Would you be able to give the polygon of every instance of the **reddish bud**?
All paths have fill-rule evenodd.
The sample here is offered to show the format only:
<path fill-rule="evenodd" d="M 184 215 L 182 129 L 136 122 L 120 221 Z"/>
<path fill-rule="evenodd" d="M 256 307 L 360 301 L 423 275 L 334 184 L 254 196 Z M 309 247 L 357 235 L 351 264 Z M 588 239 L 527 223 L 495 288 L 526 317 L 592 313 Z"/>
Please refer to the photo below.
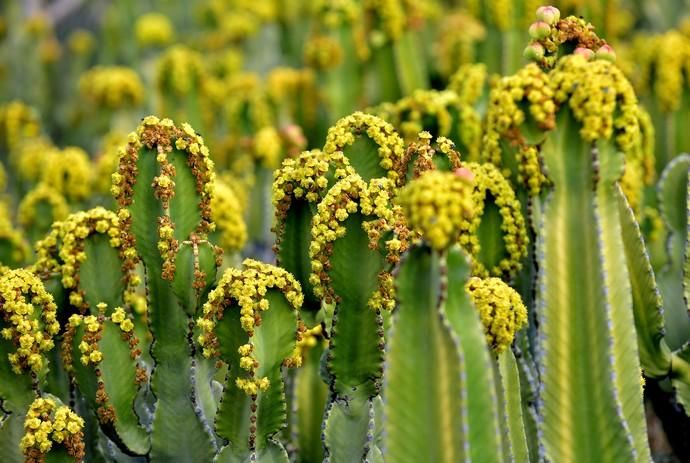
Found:
<path fill-rule="evenodd" d="M 542 6 L 537 9 L 536 14 L 537 19 L 544 22 L 549 25 L 553 25 L 560 20 L 560 12 L 557 7 L 551 6 Z"/>
<path fill-rule="evenodd" d="M 539 40 L 547 37 L 551 34 L 551 29 L 550 25 L 543 21 L 537 21 L 530 25 L 528 32 L 531 38 Z"/>
<path fill-rule="evenodd" d="M 595 54 L 595 58 L 606 60 L 611 62 L 615 62 L 616 58 L 616 54 L 611 46 L 607 44 L 605 44 L 598 49 Z"/>
<path fill-rule="evenodd" d="M 581 55 L 586 58 L 585 59 L 589 61 L 590 60 L 594 57 L 594 52 L 591 50 L 587 48 L 581 47 L 579 47 L 574 50 L 573 54 L 576 55 Z"/>

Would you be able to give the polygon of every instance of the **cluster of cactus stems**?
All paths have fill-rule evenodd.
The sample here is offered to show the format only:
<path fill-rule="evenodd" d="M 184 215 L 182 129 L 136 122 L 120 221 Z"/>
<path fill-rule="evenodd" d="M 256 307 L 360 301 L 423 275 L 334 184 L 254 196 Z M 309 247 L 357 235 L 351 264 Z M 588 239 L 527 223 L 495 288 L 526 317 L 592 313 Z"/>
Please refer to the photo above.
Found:
<path fill-rule="evenodd" d="M 645 410 L 644 378 L 660 383 L 690 417 L 690 155 L 676 155 L 684 149 L 690 49 L 683 29 L 617 46 L 631 25 L 615 14 L 617 2 L 583 2 L 571 11 L 526 1 L 466 2 L 463 9 L 440 1 L 232 2 L 209 0 L 197 11 L 202 25 L 189 44 L 172 44 L 192 29 L 189 6 L 171 6 L 168 15 L 148 11 L 134 22 L 135 1 L 118 0 L 103 26 L 104 47 L 94 67 L 94 34 L 77 30 L 68 38 L 72 85 L 60 91 L 79 102 L 60 111 L 47 95 L 0 104 L 0 191 L 9 193 L 0 199 L 0 455 L 3 462 L 358 462 L 495 462 L 652 461 Z M 41 42 L 40 70 L 30 73 L 38 86 L 57 72 L 57 34 L 46 17 L 35 15 L 7 36 L 23 47 Z M 286 64 L 267 72 L 259 59 L 244 67 L 246 52 L 278 39 Z M 61 117 L 74 121 L 76 129 L 56 146 L 48 129 L 62 130 Z M 6 18 L 20 14 L 12 7 L 0 7 Z M 575 15 L 571 12 L 587 12 L 597 27 Z M 90 139 L 81 149 L 73 140 Z M 666 21 L 650 13 L 650 23 Z"/>

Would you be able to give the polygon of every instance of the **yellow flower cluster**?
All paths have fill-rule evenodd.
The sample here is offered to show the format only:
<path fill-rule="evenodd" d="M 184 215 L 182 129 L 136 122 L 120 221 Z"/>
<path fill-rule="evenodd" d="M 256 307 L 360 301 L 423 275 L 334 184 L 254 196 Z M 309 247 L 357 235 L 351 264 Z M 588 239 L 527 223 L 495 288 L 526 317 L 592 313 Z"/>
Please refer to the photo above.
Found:
<path fill-rule="evenodd" d="M 293 198 L 298 199 L 304 198 L 309 202 L 316 202 L 325 192 L 328 185 L 327 174 L 332 169 L 335 180 L 340 179 L 354 172 L 342 152 L 336 152 L 329 154 L 324 153 L 319 150 L 301 152 L 299 157 L 295 159 L 288 158 L 283 161 L 281 168 L 275 171 L 272 192 L 272 202 L 275 208 L 280 209 L 280 205 L 289 205 Z"/>
<path fill-rule="evenodd" d="M 257 130 L 253 138 L 253 153 L 255 157 L 261 165 L 272 170 L 278 167 L 280 164 L 283 151 L 282 141 L 279 132 L 272 126 L 266 126 Z"/>
<path fill-rule="evenodd" d="M 555 126 L 555 114 L 557 109 L 554 99 L 554 93 L 549 84 L 549 75 L 545 73 L 535 64 L 529 64 L 513 75 L 500 79 L 492 89 L 487 116 L 487 124 L 483 142 L 483 158 L 499 167 L 503 164 L 502 156 L 508 154 L 502 151 L 502 142 L 512 147 L 517 163 L 517 185 L 524 185 L 532 195 L 537 195 L 546 179 L 542 172 L 539 164 L 538 153 L 533 140 L 528 140 L 520 130 L 520 126 L 526 123 L 527 116 L 541 130 L 552 130 Z M 501 173 L 509 179 L 511 173 L 509 168 L 504 168 Z M 528 108 L 529 112 L 526 114 L 522 107 Z"/>
<path fill-rule="evenodd" d="M 438 37 L 433 50 L 436 57 L 439 70 L 444 77 L 455 76 L 450 78 L 451 84 L 449 89 L 458 91 L 457 85 L 462 83 L 465 79 L 461 75 L 474 66 L 485 66 L 481 64 L 470 64 L 477 61 L 475 54 L 477 42 L 483 41 L 486 36 L 486 30 L 483 24 L 464 11 L 455 11 L 440 18 Z M 463 100 L 465 104 L 470 104 L 467 100 Z M 474 85 L 476 81 L 467 83 Z"/>
<path fill-rule="evenodd" d="M 203 316 L 196 321 L 202 333 L 197 339 L 203 350 L 204 356 L 209 357 L 219 354 L 219 347 L 222 340 L 218 339 L 215 329 L 218 320 L 222 319 L 225 309 L 232 304 L 239 306 L 241 327 L 248 334 L 249 342 L 239 347 L 240 359 L 240 368 L 247 371 L 247 377 L 238 377 L 235 385 L 251 396 L 268 388 L 270 384 L 267 378 L 255 378 L 258 366 L 252 343 L 256 328 L 262 325 L 261 313 L 270 309 L 269 301 L 265 297 L 270 289 L 281 291 L 290 305 L 296 310 L 302 306 L 303 297 L 300 285 L 289 272 L 284 269 L 249 259 L 243 261 L 243 270 L 232 268 L 225 271 L 216 288 L 212 290 L 206 303 L 203 308 Z M 291 357 L 282 360 L 288 366 L 295 365 L 296 360 Z M 299 322 L 296 327 L 296 341 L 298 341 L 303 325 Z"/>
<path fill-rule="evenodd" d="M 128 135 L 129 144 L 120 153 L 120 160 L 117 172 L 112 175 L 113 186 L 110 191 L 116 199 L 119 207 L 118 215 L 124 235 L 129 240 L 133 240 L 130 233 L 132 218 L 128 208 L 133 202 L 133 189 L 137 179 L 137 160 L 140 155 L 154 155 L 160 166 L 160 174 L 154 178 L 153 187 L 155 197 L 161 201 L 164 211 L 169 211 L 169 202 L 175 193 L 175 167 L 167 160 L 167 154 L 174 149 L 184 152 L 187 156 L 187 165 L 195 178 L 196 190 L 200 197 L 199 209 L 200 213 L 200 221 L 194 233 L 201 240 L 215 228 L 211 218 L 211 201 L 215 181 L 214 164 L 202 137 L 197 134 L 189 124 L 183 122 L 179 128 L 169 119 L 160 119 L 154 116 L 146 116 L 136 131 Z M 159 238 L 158 247 L 163 259 L 163 278 L 173 280 L 175 271 L 175 259 L 178 243 L 174 236 L 174 226 L 168 214 L 158 217 L 158 226 Z"/>
<path fill-rule="evenodd" d="M 286 158 L 283 162 L 281 168 L 274 172 L 274 180 L 272 186 L 272 202 L 275 213 L 275 218 L 273 230 L 276 235 L 276 251 L 280 246 L 286 219 L 293 202 L 297 200 L 305 200 L 310 203 L 317 203 L 326 192 L 328 187 L 328 173 L 332 172 L 334 180 L 338 180 L 354 173 L 342 152 L 335 152 L 329 155 L 317 150 L 302 152 L 296 159 Z"/>
<path fill-rule="evenodd" d="M 474 216 L 462 222 L 459 243 L 471 256 L 473 263 L 473 274 L 482 277 L 493 276 L 507 278 L 511 278 L 522 268 L 522 259 L 526 256 L 529 239 L 520 203 L 509 183 L 497 168 L 492 164 L 467 163 L 462 165 L 469 169 L 474 176 L 471 196 L 474 209 Z M 478 233 L 486 206 L 487 198 L 491 198 L 498 209 L 502 218 L 501 227 L 503 234 L 503 240 L 507 256 L 503 257 L 497 265 L 491 268 L 486 268 L 479 258 L 481 247 Z"/>
<path fill-rule="evenodd" d="M 74 315 L 69 320 L 70 326 L 75 327 L 84 324 L 85 328 L 85 335 L 83 340 L 79 343 L 78 348 L 81 354 L 80 361 L 84 366 L 92 365 L 96 365 L 101 362 L 103 358 L 103 354 L 98 348 L 98 344 L 104 328 L 103 321 L 93 315 L 84 316 Z M 81 319 L 76 318 L 81 316 Z"/>
<path fill-rule="evenodd" d="M 4 166 L 1 161 L 0 164 L 0 192 L 4 191 L 7 185 L 7 176 L 6 171 Z"/>
<path fill-rule="evenodd" d="M 444 137 L 438 137 L 436 141 L 436 145 L 432 147 L 432 135 L 428 132 L 419 132 L 417 140 L 409 144 L 405 152 L 405 154 L 399 166 L 399 177 L 407 179 L 410 173 L 410 168 L 412 165 L 412 178 L 418 178 L 425 172 L 432 170 L 436 170 L 437 166 L 436 156 L 440 154 L 446 157 L 450 170 L 461 168 L 460 155 L 456 150 L 455 146 L 450 140 Z"/>
<path fill-rule="evenodd" d="M 255 131 L 262 127 L 271 126 L 274 124 L 271 108 L 266 93 L 262 87 L 260 78 L 257 74 L 251 73 L 241 73 L 231 76 L 227 80 L 227 94 L 234 96 L 225 103 L 224 108 L 228 122 L 228 127 L 242 127 L 249 123 L 252 131 Z"/>
<path fill-rule="evenodd" d="M 10 216 L 10 211 L 8 205 L 2 200 L 0 200 L 0 241 L 3 241 L 9 245 L 11 250 L 9 257 L 12 262 L 0 262 L 0 264 L 16 265 L 21 263 L 29 256 L 29 249 L 27 244 L 24 239 L 23 235 L 18 230 L 14 228 Z"/>
<path fill-rule="evenodd" d="M 85 72 L 79 80 L 79 88 L 81 96 L 98 108 L 104 107 L 113 110 L 137 106 L 142 103 L 144 95 L 144 86 L 138 74 L 133 69 L 121 66 L 96 66 Z"/>
<path fill-rule="evenodd" d="M 69 455 L 78 463 L 82 462 L 85 456 L 84 433 L 84 420 L 67 406 L 58 406 L 52 398 L 36 398 L 32 403 L 26 415 L 24 423 L 24 434 L 20 442 L 21 449 L 28 461 L 34 462 L 45 461 L 45 456 L 52 448 L 54 444 L 61 444 Z"/>
<path fill-rule="evenodd" d="M 483 325 L 486 338 L 488 344 L 496 354 L 500 354 L 513 342 L 516 332 L 527 324 L 527 311 L 519 294 L 499 278 L 485 278 L 471 277 L 466 285 L 466 290 L 479 313 Z"/>
<path fill-rule="evenodd" d="M 340 298 L 334 291 L 331 284 L 331 278 L 328 272 L 331 266 L 329 259 L 333 251 L 334 242 L 346 234 L 344 223 L 352 214 L 361 214 L 365 220 L 361 226 L 369 238 L 369 249 L 373 252 L 379 252 L 380 240 L 385 233 L 403 228 L 402 212 L 398 206 L 392 206 L 391 202 L 394 192 L 394 184 L 386 178 L 372 179 L 368 185 L 356 174 L 351 174 L 335 183 L 318 205 L 317 212 L 312 220 L 311 237 L 309 252 L 312 271 L 308 281 L 314 286 L 314 294 L 328 303 L 339 302 Z M 374 310 L 390 310 L 394 307 L 392 281 L 389 273 L 384 270 L 379 273 L 379 284 L 377 289 L 367 303 Z M 394 236 L 384 243 L 387 259 L 391 264 L 399 261 L 400 256 L 408 247 L 406 230 L 402 230 L 398 237 Z"/>
<path fill-rule="evenodd" d="M 20 225 L 26 229 L 31 228 L 37 221 L 46 222 L 60 221 L 66 218 L 69 213 L 69 207 L 64 197 L 55 189 L 44 183 L 40 183 L 25 195 L 18 207 L 18 221 Z M 48 219 L 44 216 L 46 209 L 42 205 L 48 206 L 50 213 L 50 218 Z"/>
<path fill-rule="evenodd" d="M 378 145 L 379 165 L 387 171 L 388 178 L 394 181 L 398 180 L 397 165 L 403 157 L 404 149 L 403 141 L 397 133 L 392 125 L 378 117 L 360 112 L 356 112 L 339 120 L 329 129 L 323 150 L 327 155 L 344 150 L 346 146 L 351 145 L 356 141 L 356 136 L 365 135 Z"/>
<path fill-rule="evenodd" d="M 690 38 L 676 30 L 671 30 L 659 35 L 638 37 L 633 43 L 633 53 L 631 57 L 632 62 L 629 76 L 635 84 L 638 94 L 653 94 L 658 102 L 662 112 L 673 112 L 679 109 L 682 101 L 682 93 L 690 84 L 690 80 L 687 76 L 690 69 Z"/>
<path fill-rule="evenodd" d="M 10 153 L 9 161 L 18 177 L 18 178 L 28 182 L 39 182 L 44 172 L 47 158 L 53 154 L 57 149 L 50 141 L 42 137 L 36 137 L 27 139 L 18 145 L 14 151 Z"/>
<path fill-rule="evenodd" d="M 211 201 L 212 219 L 216 226 L 216 231 L 218 235 L 218 244 L 227 252 L 239 252 L 244 246 L 247 239 L 247 228 L 243 216 L 244 208 L 234 191 L 226 182 L 217 178 L 215 181 L 214 195 Z"/>
<path fill-rule="evenodd" d="M 598 139 L 610 139 L 615 133 L 615 141 L 621 151 L 627 153 L 640 143 L 640 131 L 638 119 L 639 111 L 635 94 L 631 85 L 618 68 L 610 62 L 605 60 L 589 61 L 581 55 L 570 55 L 561 59 L 548 77 L 557 104 L 562 105 L 567 101 L 574 116 L 582 125 L 580 133 L 584 140 L 592 142 Z"/>
<path fill-rule="evenodd" d="M 145 14 L 137 18 L 135 25 L 135 36 L 138 44 L 142 47 L 154 47 L 167 45 L 174 40 L 174 33 L 173 26 L 168 17 L 160 13 L 153 12 Z"/>
<path fill-rule="evenodd" d="M 40 180 L 53 188 L 69 200 L 72 201 L 80 201 L 89 197 L 91 193 L 91 188 L 92 166 L 88 154 L 80 148 L 76 147 L 67 147 L 59 151 L 49 151 L 45 159 L 45 163 L 41 168 L 42 173 L 40 177 Z"/>
<path fill-rule="evenodd" d="M 458 103 L 462 105 L 475 105 L 483 95 L 486 86 L 488 82 L 488 73 L 486 65 L 482 63 L 475 63 L 471 64 L 465 64 L 459 67 L 449 79 L 448 89 L 454 91 L 458 96 Z"/>
<path fill-rule="evenodd" d="M 37 374 L 45 364 L 44 353 L 52 349 L 54 345 L 53 338 L 59 331 L 59 324 L 57 320 L 57 306 L 39 278 L 28 270 L 18 269 L 5 272 L 0 277 L 0 320 L 2 328 L 0 335 L 17 349 L 13 352 L 7 355 L 14 372 L 18 374 L 29 371 Z"/>
<path fill-rule="evenodd" d="M 121 260 L 123 274 L 126 275 L 127 288 L 125 298 L 129 298 L 140 281 L 140 277 L 135 272 L 135 268 L 138 258 L 132 243 L 124 237 L 119 218 L 116 214 L 101 207 L 98 207 L 85 212 L 78 212 L 71 215 L 64 221 L 54 226 L 53 231 L 37 245 L 38 260 L 36 266 L 41 272 L 59 269 L 62 276 L 62 285 L 68 291 L 70 303 L 81 311 L 90 308 L 80 285 L 80 266 L 88 257 L 85 252 L 85 242 L 93 233 L 108 236 L 110 246 L 118 250 Z M 57 253 L 60 262 L 55 261 L 55 252 L 59 242 L 59 249 Z"/>
<path fill-rule="evenodd" d="M 68 48 L 74 55 L 85 56 L 92 52 L 96 44 L 96 40 L 93 34 L 89 31 L 85 29 L 76 29 L 68 36 Z"/>
<path fill-rule="evenodd" d="M 169 94 L 177 96 L 183 96 L 200 87 L 204 76 L 204 70 L 203 59 L 201 54 L 183 45 L 176 45 L 166 50 L 159 60 L 157 66 L 156 80 L 158 89 L 164 94 Z"/>
<path fill-rule="evenodd" d="M 19 101 L 13 101 L 0 106 L 0 146 L 4 146 L 11 152 L 24 140 L 36 137 L 40 134 L 41 128 L 38 114 L 34 109 Z"/>
<path fill-rule="evenodd" d="M 373 15 L 386 37 L 392 41 L 398 40 L 403 34 L 407 26 L 407 17 L 403 2 L 399 0 L 368 0 L 364 2 L 365 10 Z"/>
<path fill-rule="evenodd" d="M 299 362 L 296 366 L 300 366 L 306 353 L 312 348 L 316 346 L 323 337 L 323 326 L 319 324 L 310 329 L 307 329 L 301 333 L 301 338 L 297 343 L 292 357 Z"/>
<path fill-rule="evenodd" d="M 470 219 L 473 213 L 472 194 L 472 184 L 468 178 L 451 172 L 444 172 L 432 170 L 424 173 L 418 178 L 409 183 L 401 192 L 399 200 L 410 227 L 413 231 L 419 232 L 432 248 L 441 251 L 456 242 L 461 230 L 462 224 Z"/>
<path fill-rule="evenodd" d="M 314 72 L 307 68 L 303 69 L 284 67 L 276 67 L 270 71 L 266 79 L 266 85 L 268 94 L 273 102 L 277 104 L 285 103 L 288 99 L 296 101 L 299 101 L 299 95 L 307 94 L 312 97 L 313 101 L 316 97 L 316 77 Z M 299 109 L 309 111 L 311 108 L 301 108 Z"/>
<path fill-rule="evenodd" d="M 330 70 L 335 68 L 342 62 L 343 56 L 343 51 L 338 41 L 331 37 L 326 35 L 317 35 L 312 37 L 305 43 L 304 54 L 304 60 L 306 65 L 316 70 Z"/>

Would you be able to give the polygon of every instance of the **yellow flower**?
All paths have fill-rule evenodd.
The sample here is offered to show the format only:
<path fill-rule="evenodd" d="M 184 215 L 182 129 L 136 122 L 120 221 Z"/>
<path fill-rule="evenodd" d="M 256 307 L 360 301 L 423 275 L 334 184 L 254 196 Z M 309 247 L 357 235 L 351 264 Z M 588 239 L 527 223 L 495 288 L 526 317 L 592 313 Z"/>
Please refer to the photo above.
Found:
<path fill-rule="evenodd" d="M 479 313 L 484 329 L 487 342 L 497 355 L 503 352 L 513 341 L 516 332 L 527 324 L 527 311 L 518 293 L 499 278 L 489 278 L 483 279 L 476 277 L 471 277 L 466 286 L 466 289 Z"/>

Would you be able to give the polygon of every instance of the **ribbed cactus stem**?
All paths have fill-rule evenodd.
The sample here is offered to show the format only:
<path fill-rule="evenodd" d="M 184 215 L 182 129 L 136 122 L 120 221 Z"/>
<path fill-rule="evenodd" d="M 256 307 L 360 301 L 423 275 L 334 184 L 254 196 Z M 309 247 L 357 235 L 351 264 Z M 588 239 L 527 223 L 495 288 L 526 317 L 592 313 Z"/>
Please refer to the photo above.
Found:
<path fill-rule="evenodd" d="M 649 461 L 649 453 L 639 377 L 640 371 L 637 340 L 629 335 L 634 326 L 630 280 L 625 259 L 616 195 L 616 183 L 623 174 L 623 152 L 632 149 L 639 132 L 635 115 L 637 102 L 630 86 L 617 69 L 605 61 L 588 62 L 581 56 L 564 57 L 548 77 L 559 108 L 554 131 L 548 134 L 542 149 L 548 179 L 553 185 L 545 199 L 541 221 L 537 228 L 538 290 L 538 314 L 540 325 L 540 363 L 544 386 L 541 396 L 542 432 L 547 457 L 555 460 L 602 459 L 613 461 Z M 594 113 L 594 104 L 603 109 Z M 582 105 L 586 93 L 589 104 Z M 577 404 L 590 403 L 586 409 Z"/>
<path fill-rule="evenodd" d="M 113 192 L 120 207 L 118 216 L 125 231 L 124 238 L 132 241 L 146 269 L 149 313 L 149 326 L 154 338 L 151 351 L 155 364 L 151 379 L 151 387 L 156 400 L 153 422 L 151 458 L 155 461 L 166 461 L 172 458 L 187 458 L 202 459 L 211 458 L 213 447 L 208 425 L 194 407 L 196 394 L 193 382 L 191 352 L 191 316 L 198 308 L 198 302 L 190 307 L 187 299 L 179 297 L 174 290 L 178 254 L 186 241 L 193 235 L 203 239 L 212 228 L 210 209 L 213 175 L 213 165 L 203 141 L 187 123 L 177 128 L 168 118 L 162 120 L 151 116 L 144 119 L 137 131 L 130 135 L 130 142 L 120 157 L 118 172 L 113 175 Z M 194 274 L 193 281 L 205 280 L 206 273 Z"/>

